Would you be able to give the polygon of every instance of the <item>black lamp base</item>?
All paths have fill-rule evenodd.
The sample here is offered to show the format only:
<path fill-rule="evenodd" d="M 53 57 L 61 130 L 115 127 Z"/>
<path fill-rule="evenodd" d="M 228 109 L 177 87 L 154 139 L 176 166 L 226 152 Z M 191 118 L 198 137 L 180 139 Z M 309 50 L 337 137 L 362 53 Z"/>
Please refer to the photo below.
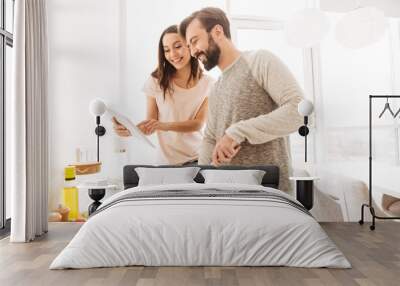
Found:
<path fill-rule="evenodd" d="M 296 183 L 296 199 L 303 204 L 303 205 L 307 210 L 311 210 L 313 206 L 314 199 L 313 192 L 313 181 L 311 180 L 297 180 Z"/>
<path fill-rule="evenodd" d="M 90 198 L 94 200 L 94 201 L 88 208 L 88 212 L 89 216 L 94 212 L 97 210 L 97 209 L 101 204 L 100 200 L 105 196 L 106 189 L 89 189 L 88 192 Z"/>

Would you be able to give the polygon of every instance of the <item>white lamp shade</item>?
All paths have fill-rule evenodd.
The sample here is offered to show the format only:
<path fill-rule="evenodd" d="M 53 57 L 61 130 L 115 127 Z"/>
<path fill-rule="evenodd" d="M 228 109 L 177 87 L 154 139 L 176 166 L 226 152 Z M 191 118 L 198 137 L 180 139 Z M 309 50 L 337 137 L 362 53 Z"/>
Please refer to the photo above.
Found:
<path fill-rule="evenodd" d="M 303 99 L 298 105 L 298 111 L 300 115 L 304 116 L 308 116 L 312 113 L 314 108 L 313 109 L 313 104 L 309 100 Z"/>
<path fill-rule="evenodd" d="M 354 10 L 348 13 L 339 20 L 336 26 L 335 35 L 337 41 L 344 47 L 354 49 L 362 48 L 379 41 L 384 36 L 386 28 L 386 20 L 383 12 L 374 7 L 365 7 Z"/>
<path fill-rule="evenodd" d="M 98 99 L 95 99 L 91 101 L 89 105 L 89 110 L 93 116 L 99 116 L 103 115 L 106 111 L 106 106 L 104 102 L 102 100 Z"/>
<path fill-rule="evenodd" d="M 288 43 L 292 46 L 300 48 L 305 48 L 310 47 L 317 44 L 328 34 L 330 26 L 329 20 L 325 14 L 321 11 L 317 9 L 313 8 L 309 8 L 297 12 L 289 18 L 289 19 L 285 24 L 285 33 Z"/>

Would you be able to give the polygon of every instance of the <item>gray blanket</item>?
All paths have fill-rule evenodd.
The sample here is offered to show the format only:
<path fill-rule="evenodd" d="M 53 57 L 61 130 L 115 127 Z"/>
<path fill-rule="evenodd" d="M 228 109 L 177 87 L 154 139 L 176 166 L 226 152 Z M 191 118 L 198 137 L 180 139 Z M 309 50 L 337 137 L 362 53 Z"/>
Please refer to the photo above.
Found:
<path fill-rule="evenodd" d="M 208 200 L 213 199 L 224 199 L 228 198 L 231 200 L 237 199 L 239 200 L 244 199 L 249 200 L 253 199 L 274 202 L 288 205 L 308 215 L 312 216 L 306 208 L 298 202 L 290 199 L 282 195 L 280 195 L 274 192 L 255 190 L 246 190 L 234 191 L 220 190 L 213 188 L 208 189 L 198 190 L 174 190 L 152 191 L 131 192 L 121 196 L 117 199 L 102 205 L 98 210 L 92 213 L 91 217 L 99 213 L 104 211 L 113 206 L 123 202 L 159 199 L 172 199 L 177 200 L 204 199 Z"/>

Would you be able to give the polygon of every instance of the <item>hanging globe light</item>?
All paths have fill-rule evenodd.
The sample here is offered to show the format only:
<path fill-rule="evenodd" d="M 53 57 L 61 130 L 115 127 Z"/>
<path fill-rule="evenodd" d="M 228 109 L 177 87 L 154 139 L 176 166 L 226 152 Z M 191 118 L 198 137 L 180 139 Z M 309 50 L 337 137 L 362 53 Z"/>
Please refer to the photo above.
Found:
<path fill-rule="evenodd" d="M 362 7 L 348 13 L 341 18 L 336 25 L 335 34 L 336 40 L 344 47 L 354 49 L 362 48 L 377 42 L 384 36 L 386 28 L 386 20 L 383 11 L 380 10 L 374 7 Z"/>

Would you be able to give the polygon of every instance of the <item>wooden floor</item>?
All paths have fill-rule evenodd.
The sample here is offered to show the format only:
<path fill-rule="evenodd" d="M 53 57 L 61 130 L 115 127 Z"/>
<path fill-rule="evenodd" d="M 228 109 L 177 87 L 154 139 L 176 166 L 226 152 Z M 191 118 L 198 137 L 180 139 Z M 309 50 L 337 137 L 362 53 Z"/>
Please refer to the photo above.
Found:
<path fill-rule="evenodd" d="M 229 286 L 240 285 L 258 286 L 265 285 L 379 285 L 400 285 L 400 223 L 379 221 L 375 231 L 370 231 L 367 225 L 360 226 L 356 223 L 322 223 L 323 227 L 349 260 L 354 268 L 348 270 L 336 269 L 314 269 L 279 267 L 133 267 L 90 269 L 84 270 L 48 270 L 49 264 L 79 229 L 80 225 L 71 223 L 52 223 L 48 234 L 35 242 L 27 244 L 10 244 L 7 238 L 0 241 L 0 286 L 35 285 L 52 285 L 56 286 L 67 285 L 77 286 L 88 285 L 134 285 L 139 286 L 165 285 L 169 286 L 188 285 L 225 285 Z"/>

